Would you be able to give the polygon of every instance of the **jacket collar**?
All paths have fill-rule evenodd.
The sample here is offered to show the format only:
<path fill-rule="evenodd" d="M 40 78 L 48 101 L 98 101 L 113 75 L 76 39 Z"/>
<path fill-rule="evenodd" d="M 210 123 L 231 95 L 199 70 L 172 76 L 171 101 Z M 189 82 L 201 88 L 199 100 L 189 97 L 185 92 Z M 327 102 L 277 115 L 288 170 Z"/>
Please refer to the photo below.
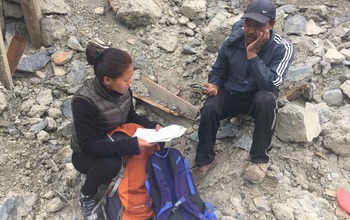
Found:
<path fill-rule="evenodd" d="M 109 100 L 116 100 L 123 95 L 123 94 L 110 90 L 105 86 L 99 82 L 97 78 L 95 77 L 92 82 L 93 86 L 95 87 L 98 94 L 103 97 Z"/>

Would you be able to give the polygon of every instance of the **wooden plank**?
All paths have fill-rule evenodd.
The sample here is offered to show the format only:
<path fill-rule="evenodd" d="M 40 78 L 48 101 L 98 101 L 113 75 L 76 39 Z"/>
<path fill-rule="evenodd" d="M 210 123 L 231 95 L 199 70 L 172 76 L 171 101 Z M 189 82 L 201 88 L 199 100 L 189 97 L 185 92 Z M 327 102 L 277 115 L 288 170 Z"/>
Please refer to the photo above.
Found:
<path fill-rule="evenodd" d="M 185 127 L 187 128 L 192 127 L 195 121 L 188 118 L 184 117 L 180 115 L 177 116 L 166 112 L 161 110 L 162 109 L 157 108 L 153 106 L 150 106 L 150 107 L 152 110 L 153 111 L 170 122 L 174 124 L 180 125 Z"/>
<path fill-rule="evenodd" d="M 133 97 L 135 97 L 135 98 L 144 102 L 150 105 L 159 109 L 168 113 L 170 113 L 176 116 L 180 115 L 176 112 L 157 103 L 153 101 L 148 99 L 148 98 L 138 95 L 134 93 L 133 92 Z"/>
<path fill-rule="evenodd" d="M 40 48 L 41 47 L 43 42 L 42 37 L 41 27 L 40 24 L 40 20 L 42 17 L 42 12 L 40 6 L 40 0 L 21 0 L 20 2 L 21 6 L 28 32 L 29 33 L 32 45 L 36 48 Z"/>
<path fill-rule="evenodd" d="M 144 84 L 149 90 L 151 96 L 164 102 L 169 106 L 176 106 L 179 110 L 179 114 L 192 120 L 195 120 L 198 115 L 199 111 L 199 108 L 186 101 L 175 95 L 166 89 L 155 83 L 146 77 L 145 76 L 141 76 L 141 80 Z"/>
<path fill-rule="evenodd" d="M 5 46 L 4 44 L 2 31 L 0 28 L 0 80 L 6 89 L 12 91 L 13 87 L 12 75 L 11 74 L 9 64 L 7 58 Z"/>
<path fill-rule="evenodd" d="M 307 89 L 307 85 L 305 82 L 304 84 L 298 85 L 293 87 L 283 94 L 283 96 L 285 96 L 287 100 L 291 102 L 292 101 L 296 99 L 302 95 L 305 91 L 306 87 Z"/>
<path fill-rule="evenodd" d="M 10 44 L 7 51 L 7 57 L 10 69 L 11 75 L 14 75 L 16 68 L 22 56 L 27 44 L 27 41 L 22 37 L 18 35 L 12 37 Z"/>

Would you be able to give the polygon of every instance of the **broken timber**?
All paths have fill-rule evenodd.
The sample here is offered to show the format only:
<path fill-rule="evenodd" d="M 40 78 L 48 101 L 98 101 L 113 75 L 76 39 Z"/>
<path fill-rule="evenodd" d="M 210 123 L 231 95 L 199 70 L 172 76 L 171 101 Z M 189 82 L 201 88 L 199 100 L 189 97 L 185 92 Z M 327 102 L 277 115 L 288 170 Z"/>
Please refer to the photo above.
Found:
<path fill-rule="evenodd" d="M 135 98 L 144 102 L 150 105 L 160 109 L 168 113 L 170 113 L 176 116 L 180 115 L 176 112 L 157 103 L 151 100 L 146 98 L 146 97 L 141 96 L 134 93 L 133 92 L 133 97 L 135 97 Z"/>
<path fill-rule="evenodd" d="M 199 108 L 186 101 L 175 95 L 166 89 L 150 80 L 144 76 L 141 76 L 141 80 L 148 89 L 151 96 L 155 99 L 160 100 L 168 106 L 176 106 L 179 111 L 177 112 L 170 110 L 162 106 L 162 108 L 156 107 L 156 105 L 151 105 L 156 112 L 170 121 L 177 124 L 185 126 L 192 126 L 199 113 Z"/>
<path fill-rule="evenodd" d="M 12 37 L 10 44 L 7 51 L 7 57 L 11 74 L 12 75 L 14 75 L 16 68 L 22 56 L 27 44 L 27 41 L 22 37 L 18 35 Z"/>
<path fill-rule="evenodd" d="M 8 90 L 12 91 L 13 87 L 12 75 L 11 74 L 9 65 L 8 60 L 6 55 L 6 51 L 4 43 L 2 36 L 3 36 L 1 29 L 0 30 L 0 80 L 4 87 Z"/>
<path fill-rule="evenodd" d="M 304 83 L 304 84 L 299 85 L 295 86 L 287 91 L 288 92 L 286 92 L 282 95 L 285 96 L 288 101 L 290 102 L 296 99 L 302 95 L 303 93 L 304 95 L 304 93 L 307 88 L 307 84 Z"/>
<path fill-rule="evenodd" d="M 20 2 L 21 6 L 28 32 L 29 33 L 32 45 L 36 48 L 40 48 L 41 47 L 43 42 L 41 29 L 40 22 L 40 21 L 42 17 L 42 12 L 40 6 L 40 0 L 21 0 Z"/>

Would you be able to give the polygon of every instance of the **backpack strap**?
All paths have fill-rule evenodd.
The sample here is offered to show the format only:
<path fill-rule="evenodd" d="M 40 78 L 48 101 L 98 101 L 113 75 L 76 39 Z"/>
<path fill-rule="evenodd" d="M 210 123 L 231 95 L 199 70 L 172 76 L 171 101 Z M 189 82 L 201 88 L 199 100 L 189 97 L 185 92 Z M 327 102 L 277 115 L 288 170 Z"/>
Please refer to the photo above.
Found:
<path fill-rule="evenodd" d="M 165 149 L 165 148 L 162 150 L 154 153 L 154 154 L 150 159 L 153 170 L 156 177 L 158 186 L 160 190 L 159 190 L 161 201 L 161 207 L 157 214 L 157 219 L 162 220 L 162 219 L 166 220 L 171 212 L 171 208 L 173 207 L 171 190 L 169 189 L 168 184 L 164 176 L 164 174 L 162 170 L 162 166 L 164 169 L 164 159 L 168 156 L 170 148 Z M 164 151 L 164 154 L 160 154 L 163 153 Z"/>
<path fill-rule="evenodd" d="M 109 185 L 107 189 L 108 195 L 108 197 L 112 197 L 116 192 L 121 181 L 124 176 L 125 171 L 125 167 L 126 163 L 124 158 L 122 156 L 122 165 L 119 172 L 118 173 L 116 177 L 112 179 L 112 181 Z"/>
<path fill-rule="evenodd" d="M 214 212 L 214 207 L 209 202 L 205 202 L 206 208 L 204 215 L 205 216 L 207 220 L 217 220 L 217 218 Z"/>
<path fill-rule="evenodd" d="M 180 205 L 190 213 L 195 216 L 196 216 L 200 219 L 212 219 L 206 217 L 210 215 L 210 211 L 207 211 L 205 207 L 203 207 L 203 212 L 193 203 L 188 195 L 188 189 L 192 195 L 196 195 L 195 194 L 199 197 L 195 189 L 194 183 L 191 175 L 187 160 L 185 159 L 177 149 L 171 147 L 172 152 L 170 158 L 171 163 L 173 163 L 173 167 L 176 168 L 174 171 L 176 186 L 176 194 L 178 198 L 180 197 L 179 201 L 181 201 Z M 185 175 L 184 171 L 185 169 Z"/>

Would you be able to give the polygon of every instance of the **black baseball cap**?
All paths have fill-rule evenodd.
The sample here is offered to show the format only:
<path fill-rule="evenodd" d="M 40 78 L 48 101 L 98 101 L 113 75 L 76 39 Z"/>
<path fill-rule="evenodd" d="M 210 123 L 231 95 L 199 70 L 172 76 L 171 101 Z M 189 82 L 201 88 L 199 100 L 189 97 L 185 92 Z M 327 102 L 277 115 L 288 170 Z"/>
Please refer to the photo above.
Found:
<path fill-rule="evenodd" d="M 269 0 L 251 0 L 248 5 L 242 17 L 242 19 L 247 18 L 249 18 L 259 22 L 260 23 L 266 23 L 270 21 L 275 20 L 276 14 L 276 9 L 273 2 Z"/>

